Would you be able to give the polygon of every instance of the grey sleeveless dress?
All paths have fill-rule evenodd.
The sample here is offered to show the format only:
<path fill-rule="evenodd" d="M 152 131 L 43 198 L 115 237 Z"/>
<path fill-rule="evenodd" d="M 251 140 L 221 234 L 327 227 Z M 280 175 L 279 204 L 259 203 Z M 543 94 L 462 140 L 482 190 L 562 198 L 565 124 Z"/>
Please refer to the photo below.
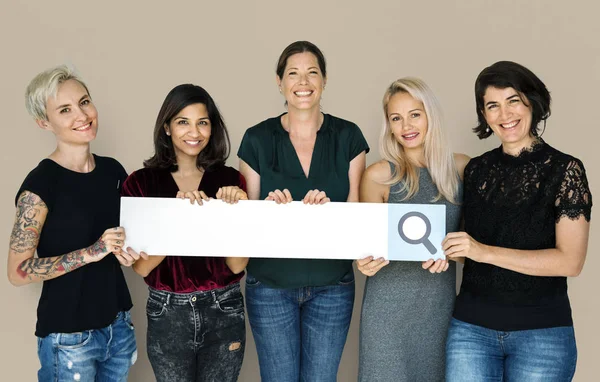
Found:
<path fill-rule="evenodd" d="M 359 381 L 370 382 L 396 382 L 405 381 L 414 382 L 423 381 L 432 382 L 445 380 L 445 347 L 447 332 L 452 313 L 455 298 L 456 266 L 453 260 L 446 272 L 432 274 L 427 270 L 422 269 L 421 262 L 392 261 L 375 275 L 367 278 L 364 292 L 360 326 Z M 419 175 L 419 192 L 408 201 L 400 201 L 406 192 L 400 192 L 402 183 L 391 185 L 388 203 L 407 203 L 430 204 L 438 192 L 427 169 L 421 168 Z M 443 199 L 435 204 L 446 204 L 446 232 L 453 232 L 459 229 L 461 214 L 461 206 L 452 204 Z M 462 203 L 462 182 L 458 200 Z"/>

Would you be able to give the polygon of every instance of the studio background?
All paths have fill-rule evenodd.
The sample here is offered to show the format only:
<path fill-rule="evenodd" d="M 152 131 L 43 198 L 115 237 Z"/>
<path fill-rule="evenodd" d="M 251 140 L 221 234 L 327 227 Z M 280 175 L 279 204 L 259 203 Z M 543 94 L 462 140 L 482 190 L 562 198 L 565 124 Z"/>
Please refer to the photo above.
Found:
<path fill-rule="evenodd" d="M 434 1 L 374 0 L 363 2 L 339 1 L 188 1 L 152 2 L 107 0 L 92 2 L 70 1 L 20 1 L 0 0 L 0 36 L 2 79 L 0 106 L 2 114 L 2 187 L 0 191 L 0 245 L 7 248 L 14 217 L 14 196 L 27 173 L 56 148 L 53 134 L 39 129 L 25 111 L 23 94 L 26 86 L 36 73 L 62 63 L 74 64 L 88 85 L 99 112 L 99 134 L 92 147 L 94 153 L 115 157 L 132 173 L 152 154 L 152 132 L 156 115 L 168 91 L 180 83 L 192 83 L 204 86 L 217 102 L 229 128 L 233 148 L 228 164 L 237 168 L 236 152 L 245 129 L 285 110 L 275 82 L 275 65 L 280 52 L 294 40 L 310 40 L 322 49 L 328 62 L 328 82 L 322 103 L 324 111 L 359 124 L 373 151 L 367 156 L 368 165 L 379 159 L 378 138 L 382 122 L 381 100 L 386 87 L 395 79 L 408 75 L 423 78 L 435 91 L 445 112 L 445 125 L 454 151 L 476 156 L 500 144 L 494 137 L 481 142 L 470 130 L 476 123 L 473 89 L 475 78 L 483 68 L 499 60 L 512 60 L 527 66 L 543 80 L 553 94 L 552 114 L 543 137 L 549 144 L 584 161 L 593 196 L 600 200 L 600 180 L 597 113 L 600 87 L 599 4 L 593 1 L 513 0 Z M 34 330 L 41 284 L 14 288 L 3 275 L 0 279 L 1 319 L 0 379 L 4 381 L 34 381 L 39 367 Z M 596 325 L 600 320 L 598 237 L 598 224 L 592 225 L 586 266 L 579 277 L 568 280 L 579 353 L 576 381 L 598 381 L 596 347 L 600 339 Z M 133 314 L 140 356 L 130 373 L 130 381 L 154 381 L 145 350 L 147 289 L 142 279 L 127 268 L 126 275 L 134 303 Z M 364 277 L 357 272 L 355 310 L 339 373 L 339 381 L 356 381 L 358 360 L 358 328 Z M 248 327 L 247 346 L 240 381 L 259 381 L 258 363 L 253 338 Z M 1 260 L 0 274 L 5 275 L 6 260 Z"/>

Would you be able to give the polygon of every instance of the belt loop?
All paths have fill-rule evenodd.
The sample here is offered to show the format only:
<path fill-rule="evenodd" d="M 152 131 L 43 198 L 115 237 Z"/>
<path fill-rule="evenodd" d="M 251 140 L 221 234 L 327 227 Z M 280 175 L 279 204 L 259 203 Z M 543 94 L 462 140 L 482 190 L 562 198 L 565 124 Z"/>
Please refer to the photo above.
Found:
<path fill-rule="evenodd" d="M 217 302 L 217 299 L 216 294 L 214 290 L 211 290 L 211 294 L 213 299 L 213 302 Z"/>
<path fill-rule="evenodd" d="M 170 293 L 166 293 L 166 300 L 165 304 L 168 305 L 169 305 L 170 299 L 171 294 Z"/>

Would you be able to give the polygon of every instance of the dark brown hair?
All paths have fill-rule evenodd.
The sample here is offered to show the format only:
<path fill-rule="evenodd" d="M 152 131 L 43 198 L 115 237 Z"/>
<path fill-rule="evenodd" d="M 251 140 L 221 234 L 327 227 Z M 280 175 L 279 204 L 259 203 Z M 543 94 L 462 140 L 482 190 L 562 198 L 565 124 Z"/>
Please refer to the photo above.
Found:
<path fill-rule="evenodd" d="M 324 55 L 318 47 L 312 43 L 308 41 L 296 41 L 287 46 L 283 51 L 280 56 L 277 64 L 276 71 L 277 76 L 281 79 L 283 77 L 287 61 L 292 55 L 300 53 L 309 52 L 315 55 L 317 59 L 319 67 L 324 78 L 326 77 L 326 63 Z"/>
<path fill-rule="evenodd" d="M 198 155 L 196 164 L 198 168 L 208 171 L 216 166 L 224 164 L 230 153 L 230 139 L 223 119 L 214 101 L 205 89 L 199 86 L 191 84 L 182 84 L 172 89 L 165 98 L 156 120 L 154 131 L 154 144 L 155 152 L 153 156 L 144 162 L 144 167 L 168 169 L 173 172 L 178 169 L 176 156 L 171 137 L 166 135 L 165 126 L 170 124 L 173 118 L 186 107 L 193 104 L 205 104 L 211 125 L 211 134 L 208 144 Z"/>
<path fill-rule="evenodd" d="M 476 79 L 475 86 L 476 110 L 478 118 L 478 125 L 473 130 L 481 140 L 490 136 L 492 132 L 488 127 L 484 114 L 484 96 L 488 87 L 492 87 L 500 89 L 511 88 L 515 89 L 521 98 L 521 101 L 532 109 L 532 118 L 530 131 L 533 136 L 539 136 L 538 124 L 544 120 L 544 129 L 551 112 L 550 107 L 551 101 L 551 97 L 549 92 L 545 85 L 535 74 L 525 67 L 517 63 L 509 61 L 499 61 L 488 67 L 483 70 Z M 522 98 L 524 95 L 526 99 Z"/>

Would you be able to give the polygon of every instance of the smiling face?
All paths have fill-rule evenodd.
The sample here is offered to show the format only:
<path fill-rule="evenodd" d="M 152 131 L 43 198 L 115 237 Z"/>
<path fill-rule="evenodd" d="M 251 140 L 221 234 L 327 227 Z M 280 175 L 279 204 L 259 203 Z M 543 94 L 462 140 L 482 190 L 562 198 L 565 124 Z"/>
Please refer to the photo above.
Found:
<path fill-rule="evenodd" d="M 200 153 L 208 144 L 211 134 L 211 124 L 205 104 L 200 103 L 189 105 L 181 110 L 171 121 L 168 126 L 165 126 L 165 130 L 171 138 L 178 161 L 184 156 L 196 158 Z"/>
<path fill-rule="evenodd" d="M 289 109 L 303 109 L 320 108 L 320 100 L 326 81 L 320 69 L 316 56 L 309 52 L 304 52 L 295 54 L 289 57 L 282 78 L 277 77 L 277 81 L 281 91 L 287 102 Z"/>
<path fill-rule="evenodd" d="M 422 102 L 414 99 L 409 93 L 403 92 L 399 92 L 390 97 L 387 107 L 387 117 L 390 129 L 396 140 L 403 147 L 405 151 L 418 150 L 422 150 L 428 129 L 428 121 L 424 106 Z"/>
<path fill-rule="evenodd" d="M 518 151 L 531 145 L 534 139 L 531 131 L 532 112 L 528 101 L 524 95 L 520 94 L 513 88 L 507 88 L 501 89 L 493 87 L 488 87 L 484 95 L 484 107 L 483 114 L 487 123 L 495 134 L 501 141 L 503 146 L 507 152 Z"/>
<path fill-rule="evenodd" d="M 70 79 L 64 82 L 59 85 L 55 97 L 49 97 L 46 103 L 46 110 L 47 120 L 38 120 L 37 123 L 41 128 L 52 131 L 56 136 L 59 141 L 71 144 L 87 144 L 93 140 L 96 136 L 98 127 L 98 114 L 85 87 L 75 80 Z"/>

